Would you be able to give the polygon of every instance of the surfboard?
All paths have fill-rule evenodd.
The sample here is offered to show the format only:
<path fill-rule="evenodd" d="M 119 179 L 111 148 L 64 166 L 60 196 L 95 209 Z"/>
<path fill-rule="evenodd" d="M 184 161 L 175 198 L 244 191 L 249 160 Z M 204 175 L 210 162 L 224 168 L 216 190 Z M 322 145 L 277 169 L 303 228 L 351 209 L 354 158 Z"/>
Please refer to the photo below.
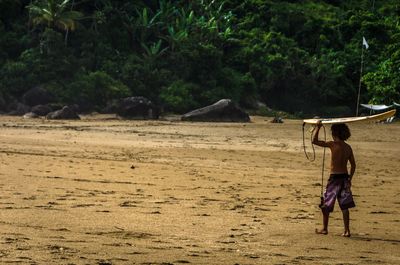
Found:
<path fill-rule="evenodd" d="M 366 121 L 378 121 L 385 120 L 395 115 L 396 111 L 395 109 L 382 113 L 374 115 L 358 117 L 333 118 L 309 119 L 307 119 L 303 120 L 304 123 L 309 124 L 317 124 L 318 121 L 321 121 L 323 125 L 324 124 L 348 123 Z"/>

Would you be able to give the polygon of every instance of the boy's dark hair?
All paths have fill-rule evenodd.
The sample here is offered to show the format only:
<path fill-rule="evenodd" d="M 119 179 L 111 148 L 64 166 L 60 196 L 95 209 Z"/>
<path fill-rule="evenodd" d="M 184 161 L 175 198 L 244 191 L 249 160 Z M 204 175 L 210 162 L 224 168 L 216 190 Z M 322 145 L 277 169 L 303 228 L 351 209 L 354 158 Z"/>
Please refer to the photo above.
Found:
<path fill-rule="evenodd" d="M 338 137 L 339 139 L 344 141 L 350 138 L 351 134 L 349 129 L 347 125 L 343 123 L 339 123 L 341 124 L 333 124 L 331 127 L 332 135 Z"/>

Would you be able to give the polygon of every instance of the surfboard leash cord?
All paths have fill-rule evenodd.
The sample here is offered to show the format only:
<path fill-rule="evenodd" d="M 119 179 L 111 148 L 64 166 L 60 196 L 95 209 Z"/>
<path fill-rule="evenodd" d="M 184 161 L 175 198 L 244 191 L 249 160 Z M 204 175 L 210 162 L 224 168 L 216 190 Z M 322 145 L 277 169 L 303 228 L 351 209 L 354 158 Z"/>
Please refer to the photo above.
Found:
<path fill-rule="evenodd" d="M 311 153 L 313 154 L 312 157 L 308 155 L 306 148 L 305 139 L 305 124 L 307 123 L 303 123 L 302 129 L 303 147 L 304 153 L 307 159 L 311 162 L 315 161 L 316 156 L 315 152 L 315 148 L 313 143 L 312 142 L 314 132 L 316 127 L 313 128 L 310 135 L 311 144 L 313 152 Z M 325 161 L 326 153 L 326 149 L 324 146 L 323 151 L 322 167 L 321 174 L 321 201 L 322 203 L 324 184 L 324 177 Z M 324 125 L 322 125 L 324 132 L 324 141 L 326 141 L 326 130 Z"/>
<path fill-rule="evenodd" d="M 305 124 L 307 123 L 303 123 L 302 130 L 303 146 L 304 153 L 308 161 L 313 162 L 315 159 L 315 149 L 313 143 L 312 145 L 312 141 L 313 133 L 312 134 L 311 132 L 311 137 L 310 139 L 313 152 L 311 153 L 313 154 L 312 159 L 308 154 L 306 149 L 305 138 Z M 315 130 L 313 128 L 313 130 L 312 132 Z"/>
<path fill-rule="evenodd" d="M 322 164 L 321 181 L 321 202 L 323 201 L 323 197 L 324 183 L 324 175 L 325 163 L 326 147 L 323 147 L 323 157 Z M 325 126 L 322 126 L 324 130 L 324 140 L 326 143 L 326 131 Z"/>

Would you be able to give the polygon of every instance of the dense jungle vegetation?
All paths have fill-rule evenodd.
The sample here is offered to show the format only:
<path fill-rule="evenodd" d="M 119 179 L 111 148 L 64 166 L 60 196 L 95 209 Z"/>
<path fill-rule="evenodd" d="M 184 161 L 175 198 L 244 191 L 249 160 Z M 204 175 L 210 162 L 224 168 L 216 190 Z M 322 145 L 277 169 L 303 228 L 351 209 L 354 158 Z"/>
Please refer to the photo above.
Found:
<path fill-rule="evenodd" d="M 111 100 L 129 96 L 145 96 L 157 104 L 164 106 L 166 111 L 180 113 L 212 103 L 222 98 L 231 98 L 245 108 L 255 108 L 257 102 L 263 102 L 269 107 L 298 115 L 305 114 L 354 114 L 360 77 L 361 54 L 364 54 L 361 94 L 361 103 L 391 104 L 400 100 L 400 0 L 286 0 L 201 0 L 193 1 L 175 0 L 0 0 L 0 109 L 8 103 L 17 100 L 31 88 L 40 85 L 55 94 L 57 102 L 68 104 L 75 103 L 91 110 L 101 110 Z M 368 50 L 362 43 L 363 35 L 369 44 Z"/>

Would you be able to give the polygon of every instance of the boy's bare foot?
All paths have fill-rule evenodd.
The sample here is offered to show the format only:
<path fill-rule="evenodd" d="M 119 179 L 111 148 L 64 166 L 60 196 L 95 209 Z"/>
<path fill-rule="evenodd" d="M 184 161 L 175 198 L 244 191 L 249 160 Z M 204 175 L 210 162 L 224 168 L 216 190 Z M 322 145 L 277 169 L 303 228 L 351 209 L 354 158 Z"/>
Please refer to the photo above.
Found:
<path fill-rule="evenodd" d="M 318 230 L 320 229 L 315 229 L 315 233 L 318 234 L 327 235 L 328 233 L 328 231 L 324 229 Z"/>
<path fill-rule="evenodd" d="M 343 233 L 342 236 L 345 237 L 350 237 L 351 235 L 349 231 L 347 231 Z"/>

